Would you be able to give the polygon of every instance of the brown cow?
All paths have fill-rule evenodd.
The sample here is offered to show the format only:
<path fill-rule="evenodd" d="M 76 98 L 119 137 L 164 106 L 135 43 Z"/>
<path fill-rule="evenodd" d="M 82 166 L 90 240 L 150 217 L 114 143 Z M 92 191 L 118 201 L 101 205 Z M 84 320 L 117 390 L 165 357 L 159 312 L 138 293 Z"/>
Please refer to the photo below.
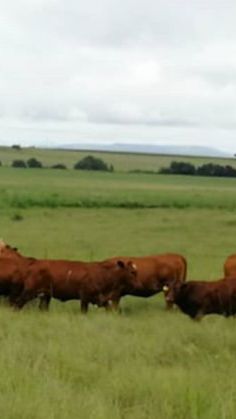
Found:
<path fill-rule="evenodd" d="M 25 278 L 31 270 L 32 266 L 36 259 L 32 258 L 26 258 L 21 255 L 16 247 L 12 247 L 4 242 L 1 238 L 0 240 L 0 296 L 8 297 L 11 304 L 14 304 L 15 300 L 23 290 L 24 286 L 24 280 Z"/>
<path fill-rule="evenodd" d="M 183 282 L 186 280 L 187 266 L 187 261 L 182 255 L 176 254 L 169 253 L 163 254 L 140 257 L 120 257 L 124 261 L 132 260 L 137 267 L 137 277 L 135 282 L 133 282 L 133 286 L 130 290 L 129 295 L 144 297 L 148 297 L 153 295 L 162 291 L 163 285 L 168 282 L 176 280 Z M 113 301 L 113 306 L 118 306 L 120 300 Z M 171 309 L 172 304 L 168 301 L 166 301 L 167 307 Z M 117 260 L 120 258 L 116 257 L 109 260 Z"/>
<path fill-rule="evenodd" d="M 235 276 L 236 278 L 236 254 L 232 254 L 225 260 L 224 267 L 224 273 L 225 277 L 231 276 Z"/>
<path fill-rule="evenodd" d="M 120 299 L 122 295 L 125 295 L 133 285 L 136 275 L 136 266 L 129 260 L 123 262 L 122 260 L 101 262 L 80 262 L 61 260 L 40 260 L 25 257 L 19 253 L 17 248 L 13 248 L 0 239 L 0 261 L 4 261 L 4 269 L 2 269 L 2 279 L 0 273 L 0 295 L 4 295 L 9 297 L 12 303 L 15 303 L 19 309 L 28 301 L 39 296 L 40 300 L 40 308 L 48 308 L 51 297 L 57 298 L 62 301 L 66 301 L 70 299 L 81 299 L 81 308 L 83 312 L 87 311 L 88 303 L 90 302 L 107 308 L 112 300 Z M 15 265 L 17 265 L 17 287 L 10 284 L 15 284 L 15 280 L 13 276 Z M 5 280 L 5 270 L 11 266 L 12 270 L 12 276 L 8 275 Z M 3 282 L 5 291 L 1 293 L 1 281 Z M 18 297 L 16 302 L 17 291 L 18 289 Z"/>
<path fill-rule="evenodd" d="M 24 281 L 24 289 L 16 302 L 16 306 L 19 308 L 23 307 L 27 302 L 37 297 L 41 297 L 40 308 L 48 308 L 51 297 L 64 301 L 75 299 L 81 300 L 81 312 L 87 312 L 89 303 L 108 308 L 111 301 L 121 298 L 122 295 L 126 295 L 136 277 L 136 267 L 131 261 L 125 262 L 121 260 L 116 261 L 98 262 L 79 262 L 60 260 L 36 260 L 28 271 Z"/>
<path fill-rule="evenodd" d="M 182 284 L 180 281 L 175 281 L 163 287 L 163 290 L 165 294 L 166 300 L 173 304 L 176 304 L 184 313 L 189 315 L 192 319 L 200 319 L 203 315 L 212 314 L 221 314 L 225 316 L 228 316 L 236 314 L 236 277 L 230 277 L 211 282 L 201 281 L 190 281 Z"/>

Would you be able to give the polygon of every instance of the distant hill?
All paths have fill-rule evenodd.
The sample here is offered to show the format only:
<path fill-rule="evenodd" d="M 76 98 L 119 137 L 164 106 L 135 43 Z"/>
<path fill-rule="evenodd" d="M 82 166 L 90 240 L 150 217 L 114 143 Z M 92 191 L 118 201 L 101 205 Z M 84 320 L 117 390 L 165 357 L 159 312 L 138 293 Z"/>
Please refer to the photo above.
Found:
<path fill-rule="evenodd" d="M 229 157 L 234 157 L 230 153 L 226 153 L 218 149 L 213 148 L 209 147 L 195 146 L 156 145 L 146 144 L 128 144 L 116 143 L 108 145 L 102 144 L 88 144 L 82 143 L 80 144 L 66 144 L 58 146 L 58 148 L 68 149 L 75 150 L 82 150 L 120 152 L 140 153 L 151 154 L 176 155 L 195 156 L 218 157 L 226 158 Z"/>

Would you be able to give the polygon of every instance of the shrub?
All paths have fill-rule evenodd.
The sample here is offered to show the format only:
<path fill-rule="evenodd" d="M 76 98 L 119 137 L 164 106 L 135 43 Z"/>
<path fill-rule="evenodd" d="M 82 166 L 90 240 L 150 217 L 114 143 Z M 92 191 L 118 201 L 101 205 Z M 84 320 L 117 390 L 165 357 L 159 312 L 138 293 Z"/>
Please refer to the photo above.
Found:
<path fill-rule="evenodd" d="M 26 168 L 27 166 L 26 162 L 23 160 L 14 160 L 12 163 L 12 167 L 17 168 Z"/>
<path fill-rule="evenodd" d="M 180 162 L 172 161 L 169 168 L 162 168 L 159 173 L 166 174 L 179 174 L 190 175 L 194 175 L 196 170 L 193 164 L 185 162 Z"/>
<path fill-rule="evenodd" d="M 21 150 L 21 146 L 16 144 L 14 144 L 13 146 L 12 144 L 12 149 L 19 150 Z"/>
<path fill-rule="evenodd" d="M 210 164 L 205 164 L 199 167 L 198 168 L 196 173 L 199 175 L 204 176 L 209 176 L 228 177 L 236 177 L 236 169 L 235 169 L 229 165 L 223 166 L 216 164 L 208 163 Z"/>
<path fill-rule="evenodd" d="M 112 171 L 114 170 L 113 166 L 108 167 L 108 166 L 102 159 L 93 157 L 94 156 L 89 155 L 84 158 L 76 163 L 74 166 L 74 169 L 81 170 L 87 170 L 106 171 Z"/>
<path fill-rule="evenodd" d="M 34 158 L 30 158 L 27 162 L 27 166 L 30 168 L 41 168 L 43 167 L 41 162 Z"/>
<path fill-rule="evenodd" d="M 57 164 L 56 164 L 52 166 L 51 167 L 51 168 L 56 169 L 67 169 L 67 167 L 63 164 L 59 163 Z"/>
<path fill-rule="evenodd" d="M 196 168 L 190 163 L 172 161 L 169 167 L 160 169 L 159 173 L 164 174 L 171 174 L 194 175 L 206 176 L 223 177 L 236 177 L 236 169 L 229 165 L 223 166 L 216 164 L 210 163 L 204 164 Z"/>

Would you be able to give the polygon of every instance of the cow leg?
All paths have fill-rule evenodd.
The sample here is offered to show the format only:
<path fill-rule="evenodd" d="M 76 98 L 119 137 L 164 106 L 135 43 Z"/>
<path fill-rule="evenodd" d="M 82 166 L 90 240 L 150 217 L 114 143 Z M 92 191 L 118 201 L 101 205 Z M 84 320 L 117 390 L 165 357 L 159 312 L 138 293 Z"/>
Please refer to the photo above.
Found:
<path fill-rule="evenodd" d="M 89 303 L 87 301 L 83 300 L 82 299 L 80 304 L 81 306 L 81 311 L 84 315 L 85 314 L 88 312 L 88 307 Z"/>
<path fill-rule="evenodd" d="M 194 317 L 193 318 L 192 316 L 193 320 L 198 321 L 200 321 L 204 315 L 200 310 L 199 313 L 198 311 Z"/>
<path fill-rule="evenodd" d="M 171 310 L 173 308 L 174 304 L 172 302 L 165 300 L 166 305 L 166 309 L 169 310 Z"/>
<path fill-rule="evenodd" d="M 111 312 L 112 310 L 112 302 L 113 301 L 109 300 L 105 302 L 105 304 L 104 302 L 102 306 L 104 307 L 107 312 Z"/>
<path fill-rule="evenodd" d="M 49 309 L 50 299 L 51 301 L 51 296 L 49 295 L 45 295 L 40 297 L 39 309 L 42 310 L 47 310 Z"/>
<path fill-rule="evenodd" d="M 174 304 L 173 302 L 168 300 L 167 296 L 166 296 L 164 292 L 164 295 L 166 307 L 167 310 L 171 310 L 173 308 Z"/>
<path fill-rule="evenodd" d="M 119 304 L 120 299 L 116 299 L 118 300 L 109 300 L 105 303 L 102 305 L 105 307 L 106 311 L 112 311 L 121 312 L 121 310 Z"/>
<path fill-rule="evenodd" d="M 10 306 L 14 307 L 15 306 L 18 299 L 21 294 L 21 293 L 22 292 L 18 291 L 15 290 L 11 292 L 9 296 L 9 302 Z"/>
<path fill-rule="evenodd" d="M 115 299 L 111 301 L 111 309 L 114 311 L 121 312 L 120 305 L 119 307 L 120 299 Z"/>
<path fill-rule="evenodd" d="M 13 296 L 10 296 L 9 299 L 9 303 L 11 307 L 16 308 L 17 308 L 17 297 Z"/>
<path fill-rule="evenodd" d="M 30 291 L 24 291 L 13 303 L 15 308 L 22 309 L 25 304 L 36 297 L 35 293 L 29 290 Z"/>

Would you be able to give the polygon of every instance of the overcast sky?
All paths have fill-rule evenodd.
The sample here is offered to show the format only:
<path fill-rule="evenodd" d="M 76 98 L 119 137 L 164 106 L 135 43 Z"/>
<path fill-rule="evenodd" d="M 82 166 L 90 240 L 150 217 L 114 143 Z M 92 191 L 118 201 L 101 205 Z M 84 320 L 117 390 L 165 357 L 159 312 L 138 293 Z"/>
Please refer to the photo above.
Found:
<path fill-rule="evenodd" d="M 0 144 L 46 144 L 50 145 L 93 142 L 106 143 L 123 142 L 130 143 L 207 145 L 236 153 L 236 0 L 230 0 L 33 0 L 8 0 L 1 4 L 0 29 Z"/>

